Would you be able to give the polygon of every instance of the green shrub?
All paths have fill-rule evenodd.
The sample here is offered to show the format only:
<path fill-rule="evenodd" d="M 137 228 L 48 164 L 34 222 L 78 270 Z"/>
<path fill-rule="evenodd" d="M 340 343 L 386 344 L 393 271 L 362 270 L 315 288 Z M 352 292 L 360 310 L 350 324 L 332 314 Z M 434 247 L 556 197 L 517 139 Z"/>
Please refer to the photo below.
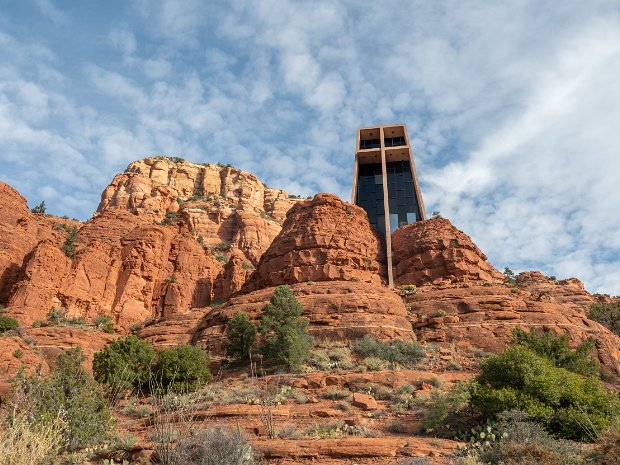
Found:
<path fill-rule="evenodd" d="M 52 307 L 49 311 L 47 315 L 47 322 L 53 325 L 57 325 L 63 323 L 66 319 L 66 309 L 62 308 Z"/>
<path fill-rule="evenodd" d="M 268 305 L 264 308 L 259 329 L 264 338 L 264 342 L 261 348 L 261 352 L 267 361 L 292 371 L 299 370 L 308 357 L 311 340 L 307 332 L 308 321 L 302 318 L 303 308 L 296 298 L 289 286 L 278 286 Z"/>
<path fill-rule="evenodd" d="M 15 319 L 8 317 L 0 315 L 0 333 L 3 333 L 7 331 L 16 329 L 19 327 L 19 323 Z"/>
<path fill-rule="evenodd" d="M 31 209 L 31 212 L 37 214 L 45 214 L 46 210 L 46 208 L 45 201 L 41 201 L 40 204 L 39 204 Z"/>
<path fill-rule="evenodd" d="M 145 386 L 148 382 L 152 364 L 155 358 L 155 352 L 151 344 L 133 335 L 129 335 L 108 343 L 103 350 L 94 355 L 93 366 L 93 371 L 95 379 L 106 386 L 111 392 L 120 391 Z"/>
<path fill-rule="evenodd" d="M 379 341 L 368 334 L 354 343 L 353 350 L 362 357 L 375 357 L 386 361 L 391 369 L 395 369 L 401 366 L 411 367 L 424 357 L 425 353 L 421 345 L 415 341 L 407 343 L 399 339 L 387 342 Z"/>
<path fill-rule="evenodd" d="M 164 349 L 160 351 L 157 357 L 157 361 L 153 369 L 153 375 L 158 388 L 174 392 L 189 392 L 197 389 L 211 380 L 212 376 L 210 370 L 210 358 L 206 352 L 195 346 L 182 344 L 178 346 Z"/>
<path fill-rule="evenodd" d="M 444 392 L 437 390 L 433 390 L 429 401 L 427 407 L 424 412 L 420 427 L 423 432 L 432 434 L 441 437 L 453 437 L 467 430 L 478 422 L 470 410 L 470 389 L 468 384 L 464 383 L 457 383 L 449 390 Z"/>
<path fill-rule="evenodd" d="M 68 232 L 66 239 L 62 246 L 62 250 L 66 256 L 70 258 L 76 255 L 78 249 L 74 246 L 77 239 L 78 232 L 78 228 L 74 225 Z"/>
<path fill-rule="evenodd" d="M 178 216 L 177 212 L 169 211 L 167 211 L 164 218 L 158 223 L 162 226 L 166 226 L 171 225 L 176 222 L 177 222 L 178 218 Z"/>
<path fill-rule="evenodd" d="M 513 337 L 512 344 L 516 345 L 520 345 L 528 348 L 537 354 L 550 360 L 556 367 L 563 368 L 573 372 L 586 376 L 590 376 L 597 375 L 599 371 L 598 363 L 590 356 L 595 348 L 595 340 L 591 338 L 581 344 L 575 350 L 570 347 L 567 335 L 558 336 L 551 332 L 543 332 L 539 334 L 532 330 L 527 332 L 520 328 L 516 328 L 513 332 Z"/>
<path fill-rule="evenodd" d="M 106 333 L 111 334 L 115 332 L 114 325 L 113 321 L 111 317 L 107 315 L 98 315 L 93 319 L 93 323 L 95 327 L 101 331 Z"/>
<path fill-rule="evenodd" d="M 255 326 L 251 321 L 247 313 L 243 312 L 239 312 L 227 323 L 227 336 L 228 342 L 225 348 L 228 356 L 239 361 L 249 361 L 251 353 L 255 352 L 257 347 L 256 336 L 257 332 Z"/>
<path fill-rule="evenodd" d="M 21 387 L 26 399 L 22 407 L 32 424 L 51 424 L 61 417 L 64 425 L 63 432 L 64 442 L 69 449 L 84 447 L 107 437 L 111 430 L 114 422 L 100 386 L 93 380 L 83 365 L 85 358 L 80 348 L 74 348 L 66 351 L 57 357 L 56 364 L 48 378 L 44 379 L 36 377 L 22 380 Z"/>
<path fill-rule="evenodd" d="M 517 411 L 511 411 L 500 414 L 498 421 L 493 427 L 493 432 L 489 438 L 483 437 L 478 446 L 476 456 L 485 464 L 517 464 L 573 465 L 582 464 L 582 460 L 580 446 L 574 442 L 554 439 L 541 425 L 532 421 L 527 414 Z"/>
<path fill-rule="evenodd" d="M 614 417 L 620 413 L 620 402 L 612 393 L 606 392 L 600 380 L 595 377 L 583 377 L 566 369 L 555 367 L 551 361 L 522 346 L 514 346 L 501 353 L 482 362 L 482 372 L 471 386 L 471 405 L 487 419 L 495 418 L 499 413 L 508 410 L 519 410 L 527 413 L 533 420 L 541 423 L 550 432 L 561 438 L 590 441 L 594 439 L 595 431 L 605 431 Z"/>
<path fill-rule="evenodd" d="M 311 366 L 319 370 L 325 371 L 330 370 L 347 370 L 353 368 L 354 364 L 351 358 L 351 350 L 345 347 L 333 347 L 323 349 L 317 348 L 313 349 L 310 354 L 309 363 Z"/>
<path fill-rule="evenodd" d="M 620 301 L 605 303 L 600 302 L 593 304 L 590 309 L 588 314 L 588 318 L 598 322 L 609 329 L 615 334 L 620 336 Z"/>

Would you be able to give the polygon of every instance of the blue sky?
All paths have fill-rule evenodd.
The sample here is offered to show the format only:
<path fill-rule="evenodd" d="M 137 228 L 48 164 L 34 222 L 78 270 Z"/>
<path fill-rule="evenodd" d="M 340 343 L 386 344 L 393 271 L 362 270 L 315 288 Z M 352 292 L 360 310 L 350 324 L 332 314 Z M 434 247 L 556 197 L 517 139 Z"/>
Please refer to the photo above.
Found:
<path fill-rule="evenodd" d="M 560 278 L 575 276 L 584 280 L 588 290 L 620 294 L 620 12 L 619 1 L 397 1 L 375 2 L 347 0 L 300 2 L 281 0 L 216 2 L 192 0 L 114 1 L 4 0 L 0 12 L 0 179 L 15 186 L 33 205 L 45 198 L 50 212 L 88 219 L 97 206 L 100 193 L 115 174 L 135 159 L 160 154 L 183 157 L 194 162 L 227 162 L 256 174 L 268 184 L 303 196 L 330 191 L 349 199 L 356 127 L 401 122 L 408 125 L 427 211 L 438 210 L 471 236 L 498 269 L 508 266 L 517 271 L 537 269 Z"/>

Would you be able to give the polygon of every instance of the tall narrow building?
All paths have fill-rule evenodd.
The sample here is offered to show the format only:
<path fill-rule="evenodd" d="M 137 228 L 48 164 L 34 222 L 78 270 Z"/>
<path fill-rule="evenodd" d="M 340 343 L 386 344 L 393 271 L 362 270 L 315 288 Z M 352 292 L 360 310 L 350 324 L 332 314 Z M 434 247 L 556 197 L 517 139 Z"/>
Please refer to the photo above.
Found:
<path fill-rule="evenodd" d="M 358 129 L 352 195 L 352 203 L 364 208 L 368 215 L 371 225 L 385 236 L 387 257 L 388 280 L 389 286 L 393 288 L 393 278 L 391 244 L 391 235 L 398 227 L 426 219 L 422 197 L 420 190 L 408 136 L 405 125 L 390 125 Z"/>

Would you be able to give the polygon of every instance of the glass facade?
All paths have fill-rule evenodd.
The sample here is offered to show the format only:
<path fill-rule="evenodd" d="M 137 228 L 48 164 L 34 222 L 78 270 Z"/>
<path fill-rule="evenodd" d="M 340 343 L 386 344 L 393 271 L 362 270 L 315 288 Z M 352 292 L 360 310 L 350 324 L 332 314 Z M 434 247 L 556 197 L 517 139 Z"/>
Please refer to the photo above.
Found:
<path fill-rule="evenodd" d="M 415 222 L 421 218 L 413 183 L 413 179 L 410 165 L 408 161 L 386 162 L 390 228 L 392 233 L 401 226 Z M 381 232 L 385 234 L 385 216 L 381 164 L 373 164 L 359 165 L 358 176 L 357 204 L 367 212 L 371 225 Z"/>

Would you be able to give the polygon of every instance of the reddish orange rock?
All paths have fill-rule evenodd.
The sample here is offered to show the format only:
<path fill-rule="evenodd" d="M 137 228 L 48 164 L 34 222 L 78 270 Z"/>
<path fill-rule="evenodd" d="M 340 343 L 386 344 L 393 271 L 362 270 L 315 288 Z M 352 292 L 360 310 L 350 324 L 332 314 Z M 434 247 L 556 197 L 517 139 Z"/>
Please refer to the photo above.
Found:
<path fill-rule="evenodd" d="M 400 228 L 392 235 L 392 242 L 395 284 L 399 285 L 412 284 L 419 286 L 426 283 L 453 282 L 487 282 L 502 281 L 505 277 L 486 262 L 487 257 L 471 240 L 467 235 L 453 226 L 448 219 L 440 218 L 433 218 L 428 220 L 414 223 Z"/>
<path fill-rule="evenodd" d="M 384 281 L 386 256 L 379 234 L 371 228 L 364 210 L 359 207 L 344 202 L 334 195 L 328 194 L 317 194 L 313 199 L 298 203 L 289 211 L 280 233 L 262 257 L 255 272 L 243 288 L 243 293 L 267 287 L 311 281 L 361 281 L 378 285 Z"/>
<path fill-rule="evenodd" d="M 351 400 L 352 405 L 360 408 L 364 410 L 373 410 L 378 408 L 378 405 L 375 399 L 371 396 L 366 394 L 358 393 L 354 393 L 352 396 L 352 402 Z"/>
<path fill-rule="evenodd" d="M 407 340 L 413 339 L 414 335 L 407 317 L 407 311 L 400 297 L 385 287 L 367 283 L 340 281 L 312 282 L 297 284 L 291 287 L 297 298 L 304 308 L 304 315 L 310 321 L 309 332 L 318 338 L 349 339 L 356 339 L 366 334 L 370 334 L 381 339 L 401 338 Z M 252 320 L 258 321 L 263 309 L 273 295 L 275 288 L 268 288 L 233 297 L 219 308 L 205 309 L 206 313 L 196 335 L 196 342 L 214 351 L 220 351 L 225 339 L 225 329 L 227 321 L 237 312 L 247 312 Z"/>

